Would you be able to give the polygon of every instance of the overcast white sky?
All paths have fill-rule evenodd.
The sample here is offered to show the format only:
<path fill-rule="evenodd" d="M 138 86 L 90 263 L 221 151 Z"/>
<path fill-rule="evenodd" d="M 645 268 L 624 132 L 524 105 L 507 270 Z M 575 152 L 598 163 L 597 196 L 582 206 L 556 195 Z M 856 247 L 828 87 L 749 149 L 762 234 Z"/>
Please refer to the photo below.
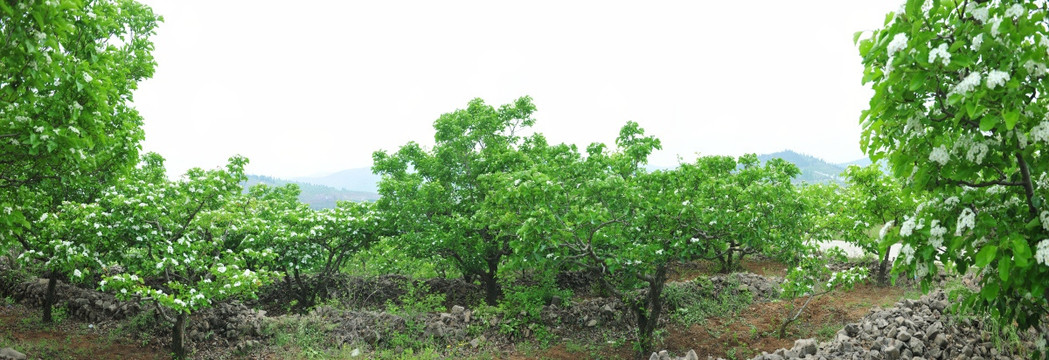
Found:
<path fill-rule="evenodd" d="M 872 93 L 860 84 L 862 67 L 851 37 L 855 31 L 876 29 L 903 0 L 569 2 L 565 1 L 272 1 L 146 0 L 164 19 L 155 38 L 158 72 L 135 93 L 135 104 L 145 118 L 145 150 L 158 152 L 168 159 L 169 174 L 180 174 L 190 167 L 216 167 L 236 153 L 250 157 L 248 172 L 288 178 L 370 166 L 373 150 L 393 150 L 411 140 L 432 145 L 432 122 L 441 114 L 463 107 L 476 96 L 495 106 L 531 94 L 538 108 L 536 129 L 555 143 L 612 142 L 623 123 L 631 119 L 662 140 L 664 149 L 650 158 L 654 165 L 676 165 L 678 156 L 761 153 L 791 149 L 839 163 L 860 158 L 858 117 Z"/>

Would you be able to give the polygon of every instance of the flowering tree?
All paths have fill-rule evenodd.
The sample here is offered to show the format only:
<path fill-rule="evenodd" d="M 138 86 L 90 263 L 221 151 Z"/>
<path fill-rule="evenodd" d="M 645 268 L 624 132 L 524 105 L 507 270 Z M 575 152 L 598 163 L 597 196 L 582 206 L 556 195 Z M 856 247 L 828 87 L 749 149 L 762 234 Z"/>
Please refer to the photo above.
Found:
<path fill-rule="evenodd" d="M 1 249 L 17 243 L 29 254 L 22 259 L 41 259 L 49 284 L 43 315 L 45 323 L 51 320 L 50 311 L 54 298 L 55 279 L 69 275 L 70 263 L 64 263 L 47 253 L 57 251 L 53 245 L 83 253 L 82 245 L 69 238 L 76 235 L 52 221 L 64 202 L 89 203 L 104 186 L 135 164 L 142 135 L 141 116 L 127 104 L 138 82 L 152 75 L 154 65 L 150 38 L 159 19 L 148 7 L 131 1 L 96 1 L 85 4 L 71 1 L 26 1 L 0 3 L 0 15 L 4 46 L 0 47 L 0 165 L 0 244 Z"/>
<path fill-rule="evenodd" d="M 482 179 L 493 187 L 509 190 L 493 195 L 481 216 L 508 232 L 515 228 L 519 237 L 510 242 L 518 257 L 536 267 L 556 268 L 566 264 L 597 273 L 600 286 L 628 305 L 636 319 L 638 347 L 641 352 L 649 351 L 663 308 L 662 294 L 668 267 L 672 262 L 706 258 L 711 259 L 740 258 L 740 248 L 760 238 L 777 243 L 787 227 L 774 222 L 795 220 L 777 216 L 760 220 L 749 218 L 761 210 L 788 209 L 795 196 L 765 198 L 772 193 L 757 189 L 759 184 L 789 183 L 791 165 L 774 161 L 766 167 L 756 165 L 756 156 L 743 157 L 742 162 L 753 160 L 750 167 L 740 168 L 736 160 L 728 157 L 703 157 L 675 169 L 646 172 L 643 167 L 652 151 L 660 148 L 659 140 L 645 134 L 638 124 L 632 122 L 622 127 L 614 151 L 599 143 L 589 145 L 584 156 L 572 145 L 547 146 L 544 141 L 530 142 L 534 160 L 529 169 L 513 173 L 493 174 Z M 770 178 L 761 169 L 785 169 Z M 733 201 L 740 201 L 737 207 L 727 206 Z M 781 248 L 780 243 L 768 248 Z"/>
<path fill-rule="evenodd" d="M 254 292 L 270 278 L 268 272 L 249 269 L 246 265 L 249 258 L 265 259 L 274 255 L 270 248 L 234 251 L 226 246 L 229 234 L 237 231 L 242 222 L 241 213 L 230 200 L 241 195 L 240 183 L 246 179 L 242 170 L 247 160 L 241 157 L 232 157 L 225 169 L 211 170 L 191 169 L 179 181 L 169 181 L 163 174 L 162 159 L 155 155 L 149 155 L 147 164 L 103 193 L 98 202 L 85 208 L 95 210 L 87 213 L 78 221 L 97 230 L 86 234 L 93 249 L 106 255 L 97 261 L 111 268 L 122 268 L 123 272 L 106 276 L 100 284 L 101 289 L 115 292 L 118 298 L 147 301 L 155 305 L 158 313 L 173 324 L 172 350 L 180 358 L 186 356 L 184 336 L 187 319 L 191 312 L 210 306 L 213 301 L 240 295 L 254 296 Z"/>
<path fill-rule="evenodd" d="M 132 1 L 94 1 L 83 4 L 68 0 L 0 2 L 0 15 L 4 46 L 0 47 L 0 165 L 0 242 L 10 241 L 44 213 L 53 212 L 64 200 L 87 202 L 98 192 L 83 191 L 82 187 L 108 183 L 110 178 L 135 164 L 142 135 L 140 115 L 128 103 L 138 82 L 151 76 L 154 68 L 151 37 L 159 19 L 150 8 Z"/>
<path fill-rule="evenodd" d="M 874 95 L 861 117 L 863 130 L 861 147 L 875 160 L 884 158 L 910 191 L 928 191 L 929 197 L 899 226 L 903 244 L 897 266 L 917 273 L 927 285 L 936 269 L 934 260 L 955 264 L 963 273 L 973 266 L 982 274 L 980 295 L 968 297 L 967 303 L 1001 316 L 1004 321 L 1015 321 L 1022 327 L 1037 325 L 1049 310 L 1049 185 L 1049 145 L 1049 101 L 1043 95 L 1047 89 L 1045 56 L 1049 46 L 1049 34 L 1044 3 L 1033 1 L 909 1 L 898 12 L 887 15 L 885 26 L 858 43 L 865 68 L 863 80 L 874 88 Z"/>
<path fill-rule="evenodd" d="M 477 179 L 486 174 L 519 170 L 528 157 L 519 148 L 525 140 L 517 132 L 534 124 L 531 114 L 536 110 L 529 97 L 522 97 L 512 104 L 504 105 L 497 109 L 478 99 L 471 101 L 467 108 L 443 115 L 435 121 L 435 145 L 429 152 L 413 141 L 394 153 L 375 151 L 373 171 L 383 176 L 379 186 L 379 207 L 397 224 L 405 253 L 423 256 L 436 256 L 452 262 L 468 280 L 479 279 L 485 288 L 487 304 L 495 305 L 500 294 L 498 271 L 505 258 L 511 254 L 510 241 L 517 235 L 492 228 L 490 223 L 475 217 L 487 197 L 504 189 L 483 187 Z"/>
<path fill-rule="evenodd" d="M 375 203 L 339 201 L 335 208 L 313 210 L 306 207 L 302 209 L 305 213 L 297 218 L 290 235 L 277 262 L 289 283 L 294 283 L 295 290 L 300 296 L 300 301 L 304 307 L 312 306 L 316 298 L 325 299 L 330 296 L 328 288 L 335 275 L 339 272 L 347 259 L 387 234 L 384 223 L 375 208 Z M 304 272 L 314 274 L 317 280 L 312 284 L 302 277 Z"/>
<path fill-rule="evenodd" d="M 902 186 L 896 179 L 884 173 L 877 163 L 863 167 L 851 166 L 843 173 L 848 185 L 844 192 L 848 209 L 838 219 L 844 221 L 839 228 L 846 240 L 858 246 L 868 253 L 877 254 L 880 260 L 876 276 L 878 283 L 884 285 L 888 282 L 889 256 L 889 246 L 896 237 L 894 233 L 895 227 L 903 222 L 903 217 L 911 214 L 916 209 L 912 197 L 904 194 Z M 881 225 L 880 229 L 876 237 L 871 235 L 871 227 Z"/>

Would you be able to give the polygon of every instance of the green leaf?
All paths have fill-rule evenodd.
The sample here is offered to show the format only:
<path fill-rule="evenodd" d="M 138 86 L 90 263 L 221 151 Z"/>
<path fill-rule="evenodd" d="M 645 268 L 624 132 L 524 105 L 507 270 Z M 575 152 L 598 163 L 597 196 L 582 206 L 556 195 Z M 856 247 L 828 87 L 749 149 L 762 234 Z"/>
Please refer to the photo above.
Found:
<path fill-rule="evenodd" d="M 982 248 L 975 256 L 976 262 L 976 267 L 985 267 L 994 259 L 997 254 L 998 247 L 994 245 L 989 245 Z"/>
<path fill-rule="evenodd" d="M 1009 278 L 1009 274 L 1012 268 L 1012 262 L 1007 258 L 1003 258 L 999 260 L 998 267 L 998 271 L 999 277 L 1003 282 L 1007 282 Z"/>
<path fill-rule="evenodd" d="M 1021 236 L 1018 237 L 1014 238 L 1012 243 L 1014 259 L 1017 266 L 1022 268 L 1026 268 L 1031 265 L 1029 261 L 1032 255 L 1028 242 Z"/>
<path fill-rule="evenodd" d="M 1019 110 L 1013 110 L 1011 111 L 1007 111 L 1003 112 L 1003 117 L 1005 121 L 1007 131 L 1008 130 L 1012 130 L 1017 122 L 1019 118 Z"/>
<path fill-rule="evenodd" d="M 988 115 L 983 117 L 980 121 L 980 131 L 989 131 L 993 129 L 997 123 L 996 119 L 993 117 Z"/>
<path fill-rule="evenodd" d="M 863 33 L 863 31 L 858 31 L 853 34 L 853 42 L 855 46 L 858 42 Z M 4 4 L 2 3 L 0 3 L 0 4 Z"/>
<path fill-rule="evenodd" d="M 975 118 L 977 113 L 977 106 L 976 101 L 970 101 L 965 104 L 966 114 L 971 118 Z"/>
<path fill-rule="evenodd" d="M 981 291 L 981 294 L 985 300 L 991 300 L 997 297 L 998 293 L 999 293 L 1000 287 L 999 283 L 995 282 L 986 283 Z"/>
<path fill-rule="evenodd" d="M 910 91 L 916 91 L 923 86 L 928 76 L 926 72 L 921 72 L 913 76 L 910 82 L 908 87 Z"/>

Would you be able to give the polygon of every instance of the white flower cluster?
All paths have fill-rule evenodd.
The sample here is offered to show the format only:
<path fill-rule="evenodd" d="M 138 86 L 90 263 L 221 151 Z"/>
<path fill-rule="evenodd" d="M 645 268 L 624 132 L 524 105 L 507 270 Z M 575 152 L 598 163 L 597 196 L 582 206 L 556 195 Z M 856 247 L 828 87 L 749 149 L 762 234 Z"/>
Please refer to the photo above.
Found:
<path fill-rule="evenodd" d="M 1025 14 L 1025 9 L 1022 5 L 1018 4 L 1013 4 L 1010 8 L 1006 10 L 1005 15 L 1007 17 L 1013 18 L 1014 17 L 1019 17 Z"/>
<path fill-rule="evenodd" d="M 1042 226 L 1045 230 L 1049 231 L 1049 211 L 1044 211 L 1040 213 L 1040 221 L 1042 225 Z"/>
<path fill-rule="evenodd" d="M 1036 262 L 1040 263 L 1044 265 L 1049 266 L 1049 239 L 1042 239 L 1036 246 L 1035 258 Z"/>
<path fill-rule="evenodd" d="M 981 33 L 974 37 L 971 43 L 970 49 L 974 51 L 978 51 L 980 48 L 982 44 L 983 40 L 983 33 Z"/>
<path fill-rule="evenodd" d="M 897 52 L 901 51 L 907 47 L 908 38 L 905 33 L 897 33 L 893 38 L 887 47 L 887 49 L 890 58 Z"/>
<path fill-rule="evenodd" d="M 879 240 L 883 240 L 889 228 L 890 228 L 894 225 L 895 221 L 894 220 L 886 223 L 881 229 L 879 233 Z"/>
<path fill-rule="evenodd" d="M 986 23 L 989 17 L 989 7 L 975 7 L 970 13 L 973 17 L 981 22 Z"/>
<path fill-rule="evenodd" d="M 916 271 L 915 275 L 919 278 L 924 278 L 929 272 L 928 266 L 925 264 L 918 264 L 915 271 Z"/>
<path fill-rule="evenodd" d="M 929 160 L 938 163 L 942 166 L 946 164 L 949 160 L 950 156 L 943 145 L 940 146 L 933 149 L 929 156 Z"/>
<path fill-rule="evenodd" d="M 997 70 L 990 70 L 987 76 L 987 86 L 989 89 L 993 89 L 998 86 L 1003 86 L 1010 78 L 1009 73 L 1003 71 Z"/>
<path fill-rule="evenodd" d="M 981 164 L 984 158 L 989 151 L 989 147 L 983 142 L 972 142 L 968 149 L 966 153 L 966 159 L 977 164 Z"/>
<path fill-rule="evenodd" d="M 909 236 L 912 234 L 916 224 L 914 217 L 906 217 L 906 219 L 901 226 L 900 232 L 900 236 L 904 237 Z"/>
<path fill-rule="evenodd" d="M 930 49 L 928 61 L 933 64 L 937 59 L 937 58 L 941 59 L 943 65 L 946 66 L 950 64 L 951 55 L 948 51 L 948 44 L 944 43 L 935 48 L 931 50 Z"/>
<path fill-rule="evenodd" d="M 1049 143 L 1049 120 L 1043 121 L 1031 129 L 1031 136 L 1033 141 L 1040 141 Z"/>
<path fill-rule="evenodd" d="M 992 36 L 997 37 L 1000 33 L 1000 25 L 1003 20 L 1002 18 L 995 16 L 995 17 L 989 20 L 989 23 L 993 25 L 992 26 L 991 32 Z"/>
<path fill-rule="evenodd" d="M 963 94 L 963 95 L 971 91 L 977 87 L 982 81 L 982 76 L 977 72 L 972 72 L 967 76 L 960 82 L 951 88 L 948 94 L 955 94 L 953 93 Z"/>
<path fill-rule="evenodd" d="M 955 236 L 962 236 L 966 228 L 971 229 L 975 229 L 975 215 L 973 211 L 969 208 L 964 208 L 959 216 L 957 222 L 957 226 Z"/>
<path fill-rule="evenodd" d="M 904 263 L 909 265 L 913 262 L 915 250 L 910 244 L 904 244 L 900 251 L 900 255 L 903 255 Z"/>
<path fill-rule="evenodd" d="M 1040 77 L 1044 76 L 1047 72 L 1047 68 L 1045 64 L 1033 61 L 1034 60 L 1029 60 L 1023 64 L 1024 67 L 1027 72 L 1031 75 L 1035 77 Z"/>

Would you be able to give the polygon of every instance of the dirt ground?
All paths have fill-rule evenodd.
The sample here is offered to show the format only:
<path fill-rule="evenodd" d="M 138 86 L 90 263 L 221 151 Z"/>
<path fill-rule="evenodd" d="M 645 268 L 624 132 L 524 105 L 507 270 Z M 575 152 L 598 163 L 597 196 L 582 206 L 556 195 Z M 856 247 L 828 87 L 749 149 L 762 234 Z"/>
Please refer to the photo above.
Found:
<path fill-rule="evenodd" d="M 154 348 L 136 344 L 129 338 L 110 335 L 114 333 L 112 324 L 107 328 L 103 325 L 91 324 L 71 319 L 64 319 L 51 325 L 41 324 L 41 311 L 18 305 L 1 305 L 0 310 L 0 347 L 13 347 L 17 350 L 26 354 L 29 359 L 96 359 L 100 360 L 117 359 L 164 359 L 164 352 Z"/>

